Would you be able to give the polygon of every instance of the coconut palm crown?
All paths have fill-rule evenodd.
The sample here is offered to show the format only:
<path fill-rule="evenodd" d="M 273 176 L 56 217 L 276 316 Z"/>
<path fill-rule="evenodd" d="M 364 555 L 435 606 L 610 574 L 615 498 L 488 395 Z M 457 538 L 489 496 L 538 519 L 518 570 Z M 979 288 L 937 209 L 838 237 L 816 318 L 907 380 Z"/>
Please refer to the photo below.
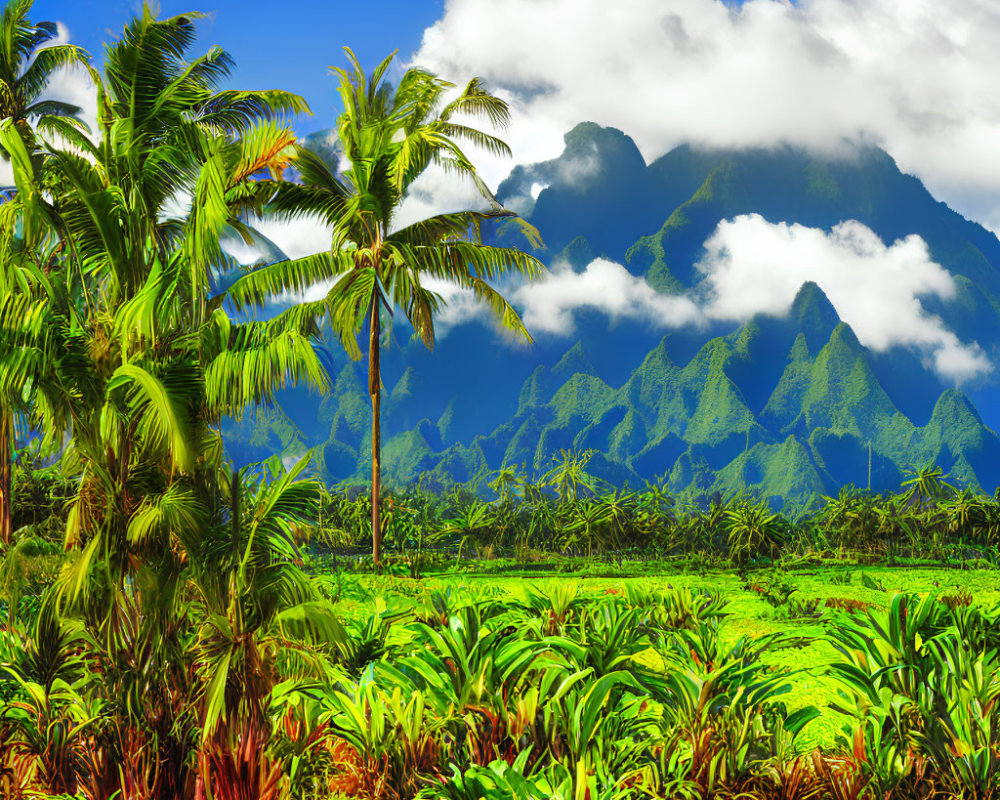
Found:
<path fill-rule="evenodd" d="M 334 282 L 324 299 L 303 306 L 317 315 L 327 315 L 352 356 L 361 357 L 356 337 L 368 327 L 368 387 L 373 409 L 372 460 L 372 508 L 373 559 L 381 558 L 380 497 L 380 351 L 383 320 L 398 308 L 426 346 L 434 347 L 434 318 L 444 301 L 426 284 L 444 280 L 468 291 L 492 309 L 502 327 L 529 341 L 530 336 L 516 311 L 491 283 L 511 271 L 532 279 L 544 269 L 540 261 L 520 249 L 484 244 L 481 226 L 486 219 L 509 218 L 535 247 L 541 244 L 536 230 L 499 204 L 460 145 L 465 142 L 496 155 L 511 155 L 504 141 L 465 122 L 480 119 L 500 128 L 509 122 L 509 107 L 474 78 L 452 100 L 447 97 L 457 87 L 420 68 L 409 68 L 394 88 L 385 78 L 395 54 L 388 56 L 368 78 L 349 48 L 350 69 L 333 69 L 340 79 L 339 92 L 344 109 L 337 122 L 336 135 L 347 165 L 342 172 L 304 148 L 290 161 L 301 176 L 301 184 L 280 186 L 268 208 L 279 217 L 319 216 L 332 231 L 330 250 L 256 271 L 237 282 L 228 294 L 237 306 L 262 305 L 277 292 L 300 292 L 322 280 Z M 486 201 L 487 209 L 440 214 L 400 227 L 395 224 L 410 187 L 432 164 L 471 180 Z"/>

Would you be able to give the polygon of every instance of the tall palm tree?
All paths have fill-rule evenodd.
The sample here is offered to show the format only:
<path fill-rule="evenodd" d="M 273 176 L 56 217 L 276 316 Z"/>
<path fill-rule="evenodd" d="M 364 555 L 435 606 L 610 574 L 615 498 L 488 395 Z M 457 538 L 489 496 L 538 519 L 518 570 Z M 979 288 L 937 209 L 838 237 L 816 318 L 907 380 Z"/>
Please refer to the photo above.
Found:
<path fill-rule="evenodd" d="M 184 691 L 193 680 L 176 651 L 187 608 L 178 601 L 194 587 L 208 598 L 206 574 L 219 579 L 236 572 L 239 592 L 254 593 L 235 605 L 243 636 L 264 597 L 273 625 L 306 627 L 277 617 L 288 597 L 279 593 L 289 572 L 261 556 L 262 532 L 247 520 L 238 570 L 213 550 L 232 504 L 223 505 L 220 417 L 269 400 L 278 387 L 299 380 L 324 389 L 328 378 L 312 344 L 319 332 L 315 319 L 294 310 L 271 320 L 243 322 L 229 318 L 215 278 L 230 266 L 218 243 L 230 230 L 249 236 L 243 217 L 262 210 L 293 150 L 295 135 L 280 121 L 283 113 L 308 109 L 300 98 L 286 93 L 219 90 L 233 63 L 219 47 L 189 60 L 197 14 L 157 19 L 147 7 L 107 49 L 103 71 L 92 71 L 99 100 L 94 140 L 70 125 L 39 126 L 36 145 L 26 146 L 10 122 L 0 128 L 0 144 L 11 152 L 18 193 L 3 209 L 3 232 L 20 230 L 25 276 L 53 285 L 44 330 L 57 347 L 29 338 L 30 313 L 0 304 L 0 393 L 32 392 L 42 378 L 56 389 L 46 429 L 64 446 L 62 465 L 79 477 L 67 527 L 67 544 L 79 552 L 61 581 L 66 608 L 80 611 L 117 670 L 110 701 L 134 709 L 158 692 L 158 717 L 124 716 L 162 769 L 155 797 L 177 797 L 190 771 L 190 743 L 183 734 L 189 709 L 172 707 L 178 693 L 169 683 L 179 676 Z M 118 658 L 124 649 L 150 646 L 142 666 Z M 252 672 L 252 659 L 232 657 L 242 676 Z M 23 343 L 17 369 L 7 341 Z M 188 208 L 177 202 L 177 194 L 191 198 Z M 203 606 L 214 614 L 220 609 L 206 600 Z"/>
<path fill-rule="evenodd" d="M 222 443 L 215 428 L 222 416 L 269 399 L 287 381 L 304 380 L 322 389 L 328 379 L 310 340 L 319 332 L 314 321 L 294 312 L 263 322 L 234 323 L 226 314 L 212 276 L 230 267 L 218 243 L 229 229 L 247 234 L 242 216 L 262 206 L 291 154 L 295 135 L 278 120 L 284 112 L 308 110 L 302 98 L 283 92 L 218 90 L 233 60 L 218 47 L 191 61 L 184 56 L 194 41 L 196 14 L 157 19 L 147 6 L 107 50 L 103 74 L 93 71 L 98 100 L 96 141 L 65 127 L 55 142 L 42 139 L 42 157 L 13 162 L 20 187 L 47 186 L 47 192 L 18 192 L 23 221 L 50 228 L 49 236 L 62 247 L 61 271 L 75 298 L 62 327 L 70 332 L 59 372 L 70 408 L 70 442 L 64 462 L 77 467 L 81 484 L 67 524 L 67 543 L 85 547 L 74 574 L 76 586 L 97 558 L 120 580 L 144 560 L 170 560 L 192 544 L 216 506 Z M 177 211 L 177 194 L 190 195 L 190 208 Z"/>
<path fill-rule="evenodd" d="M 31 123 L 59 128 L 56 117 L 73 117 L 80 109 L 54 99 L 41 99 L 42 94 L 57 69 L 74 64 L 86 65 L 87 56 L 80 48 L 66 44 L 50 44 L 57 34 L 57 26 L 51 22 L 29 22 L 32 0 L 9 0 L 0 13 L 0 120 L 11 120 L 25 148 L 32 151 L 34 136 Z M 0 395 L 0 542 L 8 543 L 12 532 L 11 494 L 15 412 L 16 398 L 4 393 Z M 19 262 L 19 257 L 7 257 L 0 268 L 7 274 L 0 276 L 0 283 L 6 296 L 17 282 L 11 273 Z M 7 161 L 12 157 L 11 149 L 0 144 L 0 155 Z M 19 256 L 25 252 L 24 247 L 15 247 Z M 13 237 L 13 228 L 5 230 Z M 5 243 L 8 255 L 13 255 Z"/>
<path fill-rule="evenodd" d="M 367 326 L 368 342 L 368 389 L 372 404 L 372 529 L 374 562 L 381 560 L 380 480 L 381 476 L 381 386 L 380 353 L 384 317 L 399 308 L 417 335 L 431 349 L 435 342 L 434 319 L 443 299 L 423 284 L 428 279 L 449 281 L 470 292 L 494 311 L 502 327 L 530 341 L 530 337 L 516 311 L 490 282 L 512 271 L 532 278 L 544 269 L 540 261 L 519 249 L 484 244 L 481 228 L 483 221 L 510 217 L 534 246 L 541 246 L 536 230 L 500 206 L 460 146 L 463 140 L 495 154 L 510 155 L 509 147 L 497 137 L 458 121 L 463 118 L 484 119 L 495 127 L 507 124 L 510 114 L 506 102 L 488 92 L 477 78 L 470 81 L 454 100 L 444 102 L 453 85 L 420 68 L 409 68 L 395 88 L 385 81 L 394 54 L 385 59 L 369 78 L 348 48 L 349 69 L 335 69 L 340 78 L 339 92 L 344 108 L 335 128 L 348 167 L 341 173 L 314 154 L 302 149 L 292 161 L 301 176 L 301 184 L 278 187 L 269 209 L 278 216 L 319 215 L 333 231 L 330 251 L 262 269 L 235 282 L 228 294 L 237 306 L 262 305 L 278 291 L 300 291 L 322 280 L 335 281 L 324 299 L 300 306 L 304 312 L 328 316 L 350 354 L 361 357 L 356 337 Z M 468 210 L 434 216 L 398 229 L 394 224 L 409 187 L 433 164 L 471 179 L 489 205 L 489 211 Z"/>

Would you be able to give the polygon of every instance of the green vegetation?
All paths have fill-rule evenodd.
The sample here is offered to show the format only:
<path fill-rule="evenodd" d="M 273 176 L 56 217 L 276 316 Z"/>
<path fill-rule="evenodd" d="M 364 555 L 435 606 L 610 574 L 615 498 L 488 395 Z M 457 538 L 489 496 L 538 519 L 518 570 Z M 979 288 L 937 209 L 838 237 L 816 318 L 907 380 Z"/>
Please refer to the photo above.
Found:
<path fill-rule="evenodd" d="M 330 251 L 265 267 L 236 280 L 227 294 L 238 309 L 248 306 L 263 308 L 277 293 L 299 291 L 323 281 L 333 281 L 325 299 L 299 305 L 295 312 L 315 316 L 328 315 L 349 354 L 360 358 L 356 337 L 366 321 L 369 339 L 367 387 L 372 409 L 371 452 L 371 497 L 379 498 L 381 482 L 381 416 L 382 380 L 380 364 L 383 320 L 399 307 L 423 344 L 432 349 L 435 342 L 434 317 L 442 301 L 425 283 L 444 280 L 470 292 L 492 310 L 503 328 L 531 341 L 518 315 L 490 282 L 514 270 L 531 277 L 544 268 L 535 258 L 515 249 L 483 244 L 480 225 L 489 220 L 511 218 L 536 246 L 541 244 L 534 229 L 500 206 L 458 144 L 464 140 L 498 155 L 511 155 L 506 143 L 461 121 L 481 117 L 495 126 L 505 126 L 510 116 L 505 102 L 487 92 L 479 80 L 473 79 L 455 99 L 442 102 L 452 85 L 418 68 L 409 69 L 394 90 L 384 79 L 393 57 L 385 59 L 368 79 L 350 50 L 351 71 L 339 70 L 340 96 L 344 109 L 337 123 L 338 141 L 349 164 L 343 173 L 307 149 L 299 148 L 289 162 L 301 175 L 301 183 L 277 185 L 268 206 L 273 218 L 318 215 L 331 229 Z M 470 178 L 491 206 L 490 212 L 464 211 L 441 214 L 391 230 L 410 185 L 434 163 Z M 373 558 L 377 564 L 381 556 L 380 503 L 372 504 Z"/>
<path fill-rule="evenodd" d="M 54 28 L 27 23 L 30 2 L 11 2 L 0 19 L 1 147 L 17 181 L 0 209 L 0 793 L 11 800 L 317 800 L 321 798 L 809 798 L 991 797 L 1000 789 L 1000 607 L 988 608 L 1000 554 L 1000 499 L 954 488 L 940 467 L 913 472 L 894 495 L 846 490 L 793 518 L 744 492 L 722 494 L 711 483 L 674 496 L 665 480 L 637 490 L 608 488 L 600 454 L 570 441 L 551 462 L 539 443 L 532 476 L 507 462 L 484 481 L 380 491 L 381 309 L 399 308 L 428 346 L 439 301 L 421 280 L 451 279 L 486 302 L 510 330 L 527 335 L 515 312 L 486 282 L 510 270 L 533 274 L 539 263 L 517 250 L 482 244 L 479 223 L 507 212 L 458 212 L 389 231 L 406 188 L 435 158 L 476 179 L 457 139 L 504 151 L 502 142 L 451 120 L 472 113 L 503 123 L 507 108 L 474 81 L 448 105 L 445 84 L 419 69 L 405 72 L 396 90 L 357 67 L 341 73 L 339 139 L 351 166 L 341 174 L 297 143 L 283 115 L 307 109 L 301 98 L 279 91 L 220 90 L 233 65 L 219 47 L 191 60 L 197 14 L 158 19 L 147 6 L 107 50 L 99 73 L 76 48 L 41 49 Z M 681 368 L 665 356 L 650 360 L 648 378 L 619 391 L 579 371 L 585 353 L 566 354 L 561 385 L 523 395 L 526 414 L 556 404 L 512 439 L 561 441 L 548 422 L 609 436 L 624 453 L 645 439 L 687 436 L 702 459 L 734 445 L 742 455 L 726 478 L 747 489 L 779 471 L 758 461 L 769 442 L 727 369 L 753 356 L 754 328 L 715 342 Z M 331 389 L 318 349 L 321 319 L 328 319 L 352 355 L 368 322 L 374 492 L 330 491 L 315 475 L 311 455 L 239 468 L 224 458 L 221 423 L 246 411 L 295 427 L 271 402 L 286 384 Z M 799 344 L 786 392 L 839 436 L 845 430 L 889 448 L 876 434 L 882 424 L 906 428 L 876 389 L 849 330 L 839 326 L 813 360 Z M 331 228 L 331 251 L 305 259 L 239 269 L 223 252 L 224 237 L 256 241 L 250 219 L 321 211 Z M 85 131 L 67 107 L 32 103 L 52 66 L 86 62 L 98 89 L 97 129 Z M 923 436 L 947 441 L 960 460 L 981 444 L 963 399 L 947 393 Z M 293 306 L 262 322 L 229 313 L 322 279 L 339 278 L 322 301 Z M 780 457 L 805 470 L 811 457 L 786 423 Z M 434 439 L 434 425 L 419 424 L 401 455 L 420 465 L 418 443 Z M 817 171 L 810 186 L 823 197 L 839 194 L 836 179 Z M 389 402 L 407 404 L 412 372 Z M 617 419 L 600 405 L 633 402 Z M 344 413 L 364 423 L 363 397 Z M 952 568 L 972 576 L 951 590 Z M 547 570 L 561 578 L 524 580 Z"/>
<path fill-rule="evenodd" d="M 33 137 L 31 123 L 42 129 L 56 130 L 70 122 L 78 109 L 61 102 L 40 98 L 54 70 L 67 65 L 85 63 L 84 53 L 74 46 L 50 43 L 58 34 L 56 25 L 47 21 L 33 26 L 27 19 L 31 6 L 31 0 L 5 3 L 0 20 L 0 80 L 4 89 L 0 96 L 0 119 L 7 120 L 28 147 Z M 24 397 L 0 396 L 0 543 L 9 544 L 12 531 L 12 487 L 11 454 L 13 446 L 13 415 L 25 411 Z M 17 286 L 9 281 L 13 274 L 6 271 L 0 277 L 0 292 L 13 300 L 17 293 Z"/>

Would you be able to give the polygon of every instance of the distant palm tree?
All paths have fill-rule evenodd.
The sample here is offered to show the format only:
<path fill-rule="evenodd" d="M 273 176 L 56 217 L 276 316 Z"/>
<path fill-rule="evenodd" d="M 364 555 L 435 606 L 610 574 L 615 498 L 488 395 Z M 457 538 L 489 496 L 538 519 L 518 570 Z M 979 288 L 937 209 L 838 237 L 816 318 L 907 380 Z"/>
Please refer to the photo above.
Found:
<path fill-rule="evenodd" d="M 531 341 L 520 317 L 490 282 L 511 271 L 533 277 L 544 269 L 538 260 L 517 249 L 484 244 L 480 225 L 487 219 L 516 216 L 499 205 L 457 142 L 465 140 L 496 154 L 510 155 L 509 148 L 498 138 L 456 121 L 463 117 L 484 118 L 495 126 L 505 124 L 510 116 L 505 102 L 486 91 L 476 78 L 453 100 L 444 102 L 452 85 L 419 68 L 408 69 L 394 90 L 384 79 L 393 57 L 388 57 L 368 78 L 349 49 L 350 70 L 337 69 L 344 111 L 337 123 L 337 135 L 348 166 L 342 173 L 305 149 L 292 162 L 302 177 L 302 185 L 279 187 L 271 207 L 278 216 L 317 214 L 332 228 L 330 251 L 262 269 L 237 281 L 228 293 L 237 306 L 263 304 L 278 291 L 300 291 L 323 280 L 335 282 L 324 299 L 302 307 L 329 316 L 349 353 L 360 358 L 356 335 L 368 325 L 368 389 L 372 403 L 372 529 L 374 562 L 381 560 L 380 484 L 381 472 L 381 380 L 380 361 L 383 315 L 399 309 L 428 348 L 435 343 L 434 317 L 443 303 L 439 295 L 424 285 L 427 279 L 448 281 L 471 292 L 494 311 L 503 327 Z M 397 229 L 394 223 L 409 188 L 433 163 L 471 179 L 490 205 L 490 211 L 463 211 L 437 215 Z M 532 243 L 540 244 L 535 229 L 517 219 Z"/>
<path fill-rule="evenodd" d="M 590 450 L 580 453 L 571 450 L 561 449 L 560 456 L 552 458 L 553 467 L 541 476 L 540 482 L 555 489 L 561 501 L 576 503 L 582 489 L 593 495 L 597 488 L 598 480 L 585 469 L 596 451 Z"/>
<path fill-rule="evenodd" d="M 907 488 L 905 498 L 907 503 L 914 503 L 918 512 L 924 510 L 927 503 L 939 499 L 950 497 L 955 493 L 954 488 L 946 481 L 947 475 L 940 466 L 935 465 L 916 470 L 908 470 L 907 473 L 910 477 L 902 483 L 902 487 Z"/>

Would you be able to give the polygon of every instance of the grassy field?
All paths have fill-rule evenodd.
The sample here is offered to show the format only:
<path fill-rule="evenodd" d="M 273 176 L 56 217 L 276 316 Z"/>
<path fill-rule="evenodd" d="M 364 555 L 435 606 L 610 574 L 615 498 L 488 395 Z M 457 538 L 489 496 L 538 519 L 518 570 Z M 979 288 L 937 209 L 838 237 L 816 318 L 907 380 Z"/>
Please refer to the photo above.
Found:
<path fill-rule="evenodd" d="M 474 571 L 431 575 L 417 579 L 390 575 L 321 575 L 319 581 L 344 616 L 359 621 L 370 615 L 380 600 L 387 608 L 407 612 L 427 605 L 434 593 L 450 593 L 455 603 L 514 600 L 523 595 L 526 585 L 548 592 L 561 585 L 575 588 L 580 595 L 598 598 L 623 591 L 629 584 L 661 591 L 677 588 L 712 591 L 728 603 L 720 634 L 731 643 L 744 636 L 757 640 L 777 633 L 784 636 L 762 661 L 778 672 L 795 673 L 790 692 L 783 698 L 790 712 L 811 705 L 822 709 L 837 699 L 840 683 L 826 669 L 838 655 L 824 634 L 834 615 L 825 605 L 828 599 L 859 600 L 875 610 L 884 610 L 895 593 L 957 595 L 968 591 L 975 603 L 989 609 L 1000 604 L 1000 570 L 935 567 L 889 567 L 821 566 L 811 569 L 778 572 L 766 570 L 742 576 L 732 569 L 709 570 L 702 573 L 643 574 L 637 577 L 599 577 L 583 574 L 541 574 L 528 570 L 499 575 Z M 802 750 L 831 747 L 845 719 L 833 714 L 824 714 L 812 721 L 795 741 Z M 788 604 L 772 605 L 752 587 L 775 580 L 794 590 L 789 596 L 790 604 L 817 601 L 815 611 L 798 617 Z M 645 570 L 644 565 L 635 564 L 636 571 Z M 618 571 L 627 571 L 627 563 Z"/>

